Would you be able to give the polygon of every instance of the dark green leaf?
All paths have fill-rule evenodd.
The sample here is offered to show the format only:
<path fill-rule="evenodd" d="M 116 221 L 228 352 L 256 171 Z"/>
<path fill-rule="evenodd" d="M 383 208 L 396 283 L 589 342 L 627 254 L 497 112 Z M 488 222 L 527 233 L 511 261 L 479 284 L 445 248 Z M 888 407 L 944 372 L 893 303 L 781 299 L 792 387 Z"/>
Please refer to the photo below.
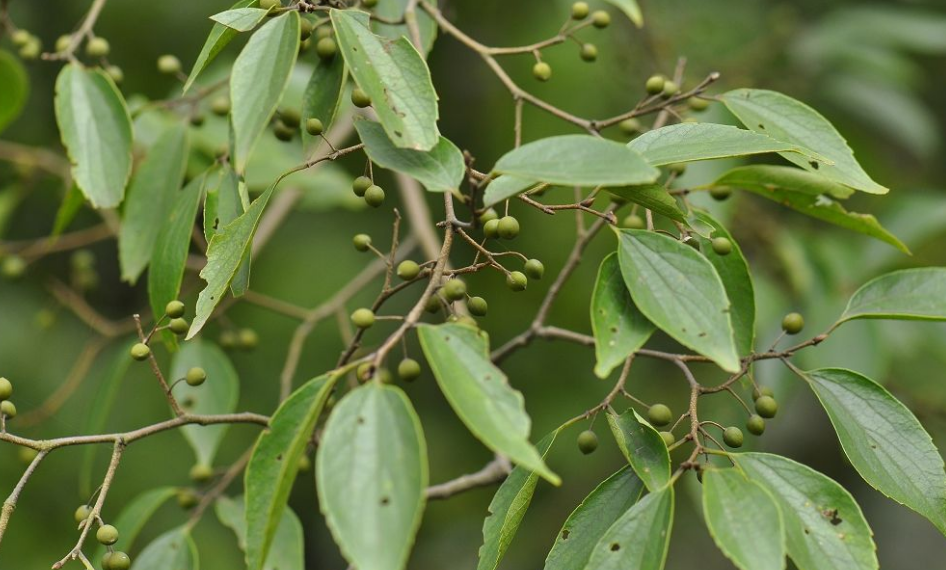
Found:
<path fill-rule="evenodd" d="M 687 223 L 686 214 L 681 210 L 675 198 L 660 184 L 648 184 L 644 185 L 608 188 L 608 192 L 649 209 L 655 213 L 682 223 Z"/>
<path fill-rule="evenodd" d="M 670 458 L 667 447 L 659 433 L 634 411 L 630 409 L 619 416 L 612 413 L 606 413 L 608 424 L 620 450 L 649 491 L 654 492 L 664 488 L 670 480 L 671 472 Z"/>
<path fill-rule="evenodd" d="M 20 60 L 5 50 L 0 50 L 0 85 L 4 86 L 0 93 L 0 132 L 15 119 L 19 116 L 26 102 L 29 91 L 29 78 Z"/>
<path fill-rule="evenodd" d="M 257 26 L 267 15 L 269 11 L 264 9 L 247 7 L 243 8 L 231 9 L 211 16 L 210 19 L 231 29 L 241 32 L 246 32 L 251 30 Z"/>
<path fill-rule="evenodd" d="M 320 60 L 314 69 L 305 89 L 303 97 L 301 126 L 302 136 L 307 148 L 315 145 L 323 139 L 308 134 L 305 127 L 308 118 L 317 118 L 322 122 L 324 131 L 328 132 L 332 125 L 339 107 L 344 90 L 346 71 L 343 58 L 335 57 L 328 61 Z"/>
<path fill-rule="evenodd" d="M 297 516 L 289 509 L 284 509 L 272 541 L 272 547 L 263 566 L 263 570 L 304 570 L 304 539 L 302 526 Z M 215 511 L 220 522 L 233 530 L 237 537 L 239 546 L 242 550 L 246 551 L 246 527 L 244 497 L 238 497 L 231 499 L 227 497 L 219 497 L 215 504 Z"/>
<path fill-rule="evenodd" d="M 187 79 L 183 88 L 185 94 L 193 84 L 197 77 L 230 42 L 234 38 L 238 35 L 238 32 L 219 23 L 215 23 L 198 56 Z M 254 6 L 258 4 L 258 0 L 239 0 L 230 9 L 239 9 Z"/>
<path fill-rule="evenodd" d="M 135 560 L 134 565 L 134 570 L 198 570 L 199 566 L 197 549 L 191 536 L 189 527 L 183 526 L 164 533 L 147 546 Z"/>
<path fill-rule="evenodd" d="M 441 136 L 438 143 L 429 151 L 421 151 L 397 147 L 388 137 L 379 123 L 365 120 L 355 120 L 355 126 L 361 140 L 365 145 L 365 152 L 373 162 L 382 167 L 409 175 L 417 180 L 431 192 L 443 192 L 458 191 L 465 174 L 465 164 L 462 153 L 452 142 Z"/>
<path fill-rule="evenodd" d="M 946 268 L 938 267 L 927 267 L 896 271 L 878 277 L 863 285 L 851 298 L 840 322 L 856 319 L 894 319 L 939 321 L 946 320 Z"/>
<path fill-rule="evenodd" d="M 595 546 L 584 570 L 663 570 L 669 545 L 674 511 L 674 493 L 672 485 L 645 496 L 622 515 L 604 534 Z"/>
<path fill-rule="evenodd" d="M 633 303 L 622 276 L 616 252 L 605 257 L 599 268 L 591 303 L 591 322 L 595 343 L 596 358 L 595 373 L 599 378 L 606 378 L 613 370 L 644 345 L 656 329 Z"/>

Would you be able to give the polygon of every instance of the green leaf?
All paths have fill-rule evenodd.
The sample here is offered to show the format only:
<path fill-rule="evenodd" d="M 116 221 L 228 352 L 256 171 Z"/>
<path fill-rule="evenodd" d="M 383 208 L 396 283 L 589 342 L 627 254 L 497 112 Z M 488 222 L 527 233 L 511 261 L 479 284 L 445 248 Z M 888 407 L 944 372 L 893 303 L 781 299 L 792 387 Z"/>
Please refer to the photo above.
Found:
<path fill-rule="evenodd" d="M 643 484 L 629 466 L 625 466 L 596 487 L 569 516 L 558 535 L 555 542 L 546 559 L 544 570 L 571 570 L 585 568 L 594 549 L 603 535 L 617 520 L 637 502 L 643 489 Z"/>
<path fill-rule="evenodd" d="M 849 493 L 831 479 L 803 465 L 781 456 L 759 453 L 742 453 L 731 456 L 750 479 L 768 490 L 779 505 L 786 534 L 786 546 L 789 555 L 800 570 L 876 570 L 878 565 L 871 531 L 859 507 Z"/>
<path fill-rule="evenodd" d="M 538 481 L 538 475 L 522 466 L 516 466 L 500 486 L 489 505 L 488 514 L 484 521 L 483 528 L 484 544 L 480 547 L 477 570 L 495 570 L 499 564 L 516 534 L 530 504 Z M 537 444 L 537 448 L 544 458 L 553 444 L 559 432 L 555 430 L 544 438 Z"/>
<path fill-rule="evenodd" d="M 198 570 L 199 566 L 197 549 L 190 534 L 189 528 L 187 525 L 171 530 L 161 535 L 146 547 L 134 561 L 134 570 Z"/>
<path fill-rule="evenodd" d="M 50 235 L 54 237 L 61 235 L 71 224 L 82 207 L 85 203 L 85 199 L 83 195 L 76 185 L 72 183 L 67 190 L 57 211 L 53 227 Z"/>
<path fill-rule="evenodd" d="M 618 256 L 625 283 L 635 304 L 650 321 L 680 343 L 711 359 L 728 372 L 735 372 L 740 369 L 731 320 L 731 305 L 721 280 L 713 265 L 699 252 L 675 239 L 662 234 L 641 230 L 620 230 L 619 235 Z"/>
<path fill-rule="evenodd" d="M 190 413 L 207 415 L 233 413 L 239 401 L 240 384 L 237 373 L 226 354 L 212 342 L 200 339 L 195 339 L 182 345 L 173 358 L 169 382 L 185 377 L 191 367 L 202 367 L 207 375 L 207 380 L 202 386 L 194 387 L 183 382 L 175 387 L 174 394 L 179 402 L 189 403 L 185 409 Z M 225 424 L 208 426 L 192 425 L 180 427 L 181 432 L 194 450 L 197 462 L 204 465 L 212 465 L 217 450 L 229 426 Z"/>
<path fill-rule="evenodd" d="M 494 179 L 488 184 L 483 197 L 484 207 L 489 207 L 513 197 L 522 193 L 541 183 L 532 179 L 527 179 L 504 175 Z"/>
<path fill-rule="evenodd" d="M 208 179 L 219 178 L 219 168 L 213 167 L 190 181 L 177 195 L 174 205 L 167 221 L 161 228 L 154 245 L 148 277 L 148 291 L 153 314 L 159 316 L 163 314 L 167 303 L 178 298 L 186 264 L 192 232 L 200 203 Z"/>
<path fill-rule="evenodd" d="M 826 368 L 805 372 L 804 375 L 828 414 L 846 454 L 855 468 L 870 485 L 885 495 L 925 516 L 942 532 L 946 535 L 946 474 L 943 460 L 933 443 L 931 438 L 911 411 L 884 388 L 869 378 L 849 370 L 837 368 Z"/>
<path fill-rule="evenodd" d="M 639 28 L 643 27 L 644 22 L 642 13 L 637 0 L 604 0 L 607 2 L 623 11 L 630 20 Z"/>
<path fill-rule="evenodd" d="M 230 80 L 232 143 L 232 160 L 236 171 L 242 174 L 259 137 L 267 127 L 289 82 L 290 76 L 297 57 L 300 33 L 299 17 L 297 11 L 289 11 L 270 20 L 254 33 L 233 64 Z"/>
<path fill-rule="evenodd" d="M 302 526 L 297 516 L 289 509 L 285 509 L 280 518 L 272 543 L 273 547 L 269 553 L 263 566 L 263 570 L 304 570 L 304 539 Z M 244 497 L 229 498 L 224 496 L 217 499 L 215 503 L 215 511 L 220 522 L 233 530 L 237 537 L 239 546 L 242 550 L 246 551 L 246 529 Z"/>
<path fill-rule="evenodd" d="M 298 472 L 298 463 L 305 451 L 319 417 L 338 379 L 338 375 L 323 375 L 308 382 L 294 392 L 282 403 L 270 420 L 269 430 L 261 434 L 245 472 L 247 543 L 245 550 L 249 570 L 260 570 L 267 559 L 292 487 Z"/>
<path fill-rule="evenodd" d="M 651 183 L 656 181 L 659 171 L 648 163 L 635 151 L 617 142 L 588 135 L 563 135 L 538 140 L 519 147 L 502 156 L 493 168 L 495 172 L 525 179 L 533 179 L 554 184 L 570 186 L 621 186 Z"/>
<path fill-rule="evenodd" d="M 19 116 L 27 100 L 29 92 L 29 78 L 20 60 L 7 51 L 0 49 L 0 84 L 5 87 L 0 91 L 0 132 L 15 119 Z"/>
<path fill-rule="evenodd" d="M 121 203 L 132 166 L 132 129 L 129 114 L 122 96 L 110 78 L 101 70 L 84 68 L 77 64 L 69 63 L 62 68 L 56 80 L 55 95 L 55 113 L 61 136 L 71 162 L 74 181 L 94 208 L 114 208 Z"/>
<path fill-rule="evenodd" d="M 606 413 L 608 424 L 620 450 L 649 491 L 654 492 L 663 488 L 669 483 L 671 474 L 670 458 L 667 447 L 660 434 L 633 410 L 629 410 L 620 415 Z"/>
<path fill-rule="evenodd" d="M 648 494 L 628 510 L 608 529 L 595 546 L 584 570 L 662 570 L 665 564 L 670 538 L 674 509 L 674 492 L 672 486 L 668 486 L 659 491 Z"/>
<path fill-rule="evenodd" d="M 766 134 L 775 139 L 800 145 L 834 162 L 831 166 L 793 153 L 781 153 L 785 159 L 801 167 L 856 190 L 876 194 L 886 194 L 889 190 L 873 181 L 856 160 L 850 147 L 834 126 L 815 110 L 801 102 L 778 92 L 752 89 L 739 89 L 722 94 L 721 99 L 730 111 L 749 129 Z"/>
<path fill-rule="evenodd" d="M 389 137 L 397 147 L 425 151 L 430 150 L 439 142 L 437 98 L 425 60 L 404 36 L 394 41 L 376 35 L 368 28 L 363 13 L 346 10 L 331 10 L 331 17 L 339 47 L 355 81 L 371 98 L 372 106 Z"/>
<path fill-rule="evenodd" d="M 740 355 L 747 355 L 753 351 L 755 333 L 755 292 L 749 268 L 741 249 L 726 228 L 708 213 L 701 210 L 694 210 L 697 219 L 711 226 L 713 238 L 722 237 L 729 239 L 732 244 L 732 251 L 726 255 L 718 255 L 712 248 L 710 240 L 703 238 L 699 238 L 704 255 L 715 268 L 723 283 L 726 293 L 732 304 L 731 318 L 733 326 L 737 350 Z"/>
<path fill-rule="evenodd" d="M 313 146 L 322 140 L 321 137 L 314 137 L 308 133 L 305 127 L 307 119 L 316 118 L 322 122 L 324 131 L 328 132 L 332 125 L 340 105 L 345 86 L 346 70 L 343 58 L 336 57 L 329 60 L 320 60 L 313 70 L 304 92 L 302 104 L 302 115 L 301 126 L 302 138 L 307 148 Z"/>
<path fill-rule="evenodd" d="M 855 292 L 848 304 L 839 322 L 857 319 L 894 319 L 940 321 L 946 320 L 946 267 L 927 267 L 895 271 L 878 277 L 868 282 Z"/>
<path fill-rule="evenodd" d="M 591 301 L 591 322 L 595 344 L 596 361 L 595 374 L 600 378 L 606 378 L 613 370 L 644 345 L 656 329 L 633 303 L 622 276 L 616 252 L 605 257 L 600 265 Z"/>
<path fill-rule="evenodd" d="M 720 550 L 741 570 L 781 570 L 785 568 L 786 542 L 781 514 L 773 496 L 763 486 L 749 480 L 737 469 L 721 469 L 711 468 L 703 472 L 703 512 L 708 529 Z"/>
<path fill-rule="evenodd" d="M 737 168 L 729 171 L 713 183 L 711 187 L 723 187 L 747 190 L 812 217 L 831 223 L 840 227 L 876 238 L 893 246 L 905 253 L 909 253 L 907 247 L 895 236 L 882 227 L 873 215 L 846 211 L 842 205 L 830 196 L 836 196 L 841 187 L 815 174 L 811 174 L 791 167 L 758 165 Z"/>
<path fill-rule="evenodd" d="M 145 525 L 159 508 L 169 500 L 177 495 L 177 489 L 172 487 L 161 487 L 144 492 L 125 505 L 117 517 L 109 518 L 110 523 L 121 530 L 118 542 L 114 545 L 115 549 L 127 552 L 131 551 L 135 540 Z M 96 561 L 101 560 L 106 551 L 105 546 L 99 545 L 91 559 Z"/>
<path fill-rule="evenodd" d="M 820 162 L 831 162 L 796 144 L 777 140 L 765 135 L 727 125 L 708 123 L 681 123 L 664 127 L 647 132 L 630 141 L 627 146 L 637 151 L 650 163 L 655 166 L 695 161 L 709 160 L 778 152 L 785 153 L 797 153 Z"/>
<path fill-rule="evenodd" d="M 187 340 L 191 339 L 203 328 L 217 304 L 221 301 L 226 291 L 250 249 L 254 235 L 263 211 L 275 188 L 273 185 L 256 199 L 248 210 L 237 219 L 217 231 L 209 243 L 207 254 L 207 263 L 200 273 L 200 277 L 206 281 L 208 285 L 199 294 L 196 306 L 196 314 L 187 336 Z"/>
<path fill-rule="evenodd" d="M 141 163 L 129 187 L 118 240 L 119 258 L 122 274 L 122 279 L 130 283 L 135 283 L 150 261 L 159 232 L 168 224 L 169 216 L 178 195 L 186 166 L 188 142 L 186 124 L 177 123 L 163 131 Z"/>
<path fill-rule="evenodd" d="M 317 454 L 316 479 L 320 506 L 334 537 L 346 559 L 359 570 L 400 570 L 404 568 L 423 514 L 428 476 L 426 445 L 419 420 L 409 400 L 399 388 L 372 382 L 348 393 L 333 410 L 325 427 Z"/>
<path fill-rule="evenodd" d="M 687 216 L 680 208 L 675 198 L 660 184 L 649 184 L 643 185 L 609 188 L 608 192 L 617 196 L 638 204 L 658 214 L 682 223 L 687 223 Z"/>
<path fill-rule="evenodd" d="M 239 190 L 239 180 L 235 172 L 229 166 L 223 165 L 217 170 L 217 175 L 208 178 L 205 187 L 205 196 L 203 216 L 203 227 L 205 238 L 209 243 L 218 230 L 240 217 L 244 212 Z"/>
<path fill-rule="evenodd" d="M 416 179 L 431 192 L 445 192 L 458 191 L 465 174 L 466 167 L 462 153 L 452 142 L 441 136 L 436 146 L 429 151 L 420 151 L 411 149 L 399 148 L 390 140 L 379 123 L 366 120 L 356 120 L 354 124 L 361 140 L 365 145 L 365 152 L 373 162 L 384 168 L 406 174 Z"/>
<path fill-rule="evenodd" d="M 243 8 L 232 9 L 218 13 L 210 17 L 211 20 L 239 32 L 246 32 L 252 30 L 268 15 L 269 11 L 264 9 L 247 7 Z"/>
<path fill-rule="evenodd" d="M 407 24 L 386 24 L 382 19 L 392 22 L 400 22 L 404 21 L 405 8 L 410 0 L 388 0 L 380 3 L 371 10 L 380 18 L 372 20 L 372 27 L 377 34 L 394 39 L 404 36 L 410 39 L 410 33 Z M 432 48 L 437 35 L 438 28 L 436 23 L 423 9 L 416 9 L 415 13 L 424 53 L 429 53 Z M 432 0 L 430 4 L 437 6 L 437 0 Z"/>
<path fill-rule="evenodd" d="M 488 334 L 463 324 L 446 324 L 435 326 L 425 325 L 417 328 L 423 351 L 443 393 L 454 410 L 470 431 L 490 449 L 505 456 L 556 485 L 560 484 L 560 478 L 550 471 L 535 448 L 528 442 L 531 421 L 525 410 L 522 394 L 511 388 L 504 373 L 490 361 L 488 347 Z"/>
<path fill-rule="evenodd" d="M 194 83 L 197 77 L 234 38 L 238 35 L 237 31 L 218 23 L 215 23 L 199 54 L 183 87 L 183 92 L 186 93 Z M 257 5 L 258 0 L 239 0 L 230 9 L 239 9 Z"/>

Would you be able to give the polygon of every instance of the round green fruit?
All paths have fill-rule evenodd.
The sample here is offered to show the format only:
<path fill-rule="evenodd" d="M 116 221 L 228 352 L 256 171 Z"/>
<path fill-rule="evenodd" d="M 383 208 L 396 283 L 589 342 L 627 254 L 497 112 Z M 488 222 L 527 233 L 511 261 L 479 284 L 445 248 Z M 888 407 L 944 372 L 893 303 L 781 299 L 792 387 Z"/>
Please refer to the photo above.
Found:
<path fill-rule="evenodd" d="M 757 400 L 763 396 L 767 396 L 774 397 L 774 390 L 770 387 L 765 386 L 753 390 L 753 401 Z"/>
<path fill-rule="evenodd" d="M 143 343 L 137 343 L 133 345 L 130 351 L 132 358 L 138 361 L 143 361 L 149 358 L 151 354 L 151 350 L 149 346 Z"/>
<path fill-rule="evenodd" d="M 676 438 L 671 432 L 667 431 L 660 431 L 659 434 L 668 448 L 674 444 L 676 440 Z"/>
<path fill-rule="evenodd" d="M 183 509 L 187 510 L 196 506 L 200 502 L 200 498 L 192 489 L 181 489 L 177 495 L 177 501 L 179 506 Z"/>
<path fill-rule="evenodd" d="M 747 430 L 752 434 L 758 436 L 762 435 L 765 430 L 765 421 L 760 415 L 756 414 L 752 414 L 748 419 L 746 425 Z"/>
<path fill-rule="evenodd" d="M 373 184 L 372 180 L 368 177 L 364 176 L 360 176 L 355 178 L 352 184 L 352 189 L 356 196 L 363 197 L 368 188 L 372 186 Z"/>
<path fill-rule="evenodd" d="M 498 220 L 498 214 L 494 208 L 488 208 L 482 212 L 479 217 L 478 220 L 481 224 L 485 224 L 491 220 Z"/>
<path fill-rule="evenodd" d="M 178 300 L 170 301 L 166 306 L 165 311 L 168 317 L 173 318 L 179 318 L 184 316 L 186 307 L 182 302 Z"/>
<path fill-rule="evenodd" d="M 518 221 L 515 217 L 506 215 L 498 221 L 497 230 L 498 237 L 509 240 L 516 238 L 520 232 L 520 225 Z"/>
<path fill-rule="evenodd" d="M 364 198 L 366 203 L 371 206 L 376 208 L 381 206 L 384 202 L 385 198 L 385 192 L 380 186 L 372 185 L 365 192 Z"/>
<path fill-rule="evenodd" d="M 755 408 L 757 413 L 763 418 L 770 419 L 776 416 L 778 409 L 777 401 L 772 396 L 762 396 L 755 401 Z"/>
<path fill-rule="evenodd" d="M 802 315 L 796 312 L 786 314 L 782 321 L 782 327 L 785 332 L 791 335 L 800 333 L 804 326 L 804 319 Z"/>
<path fill-rule="evenodd" d="M 304 473 L 311 471 L 311 461 L 308 456 L 303 455 L 298 459 L 297 470 Z"/>
<path fill-rule="evenodd" d="M 420 274 L 421 268 L 415 261 L 409 260 L 405 260 L 398 265 L 396 270 L 398 277 L 405 281 L 409 281 L 415 279 Z"/>
<path fill-rule="evenodd" d="M 334 58 L 337 52 L 337 45 L 335 41 L 332 37 L 322 37 L 316 44 L 316 52 L 319 58 L 323 60 L 329 60 Z"/>
<path fill-rule="evenodd" d="M 657 74 L 659 75 L 654 75 L 648 78 L 645 85 L 646 92 L 652 95 L 655 95 L 663 92 L 666 81 L 665 76 Z"/>
<path fill-rule="evenodd" d="M 351 318 L 352 323 L 359 329 L 366 329 L 371 327 L 375 322 L 375 315 L 372 310 L 365 308 L 359 308 L 352 313 Z"/>
<path fill-rule="evenodd" d="M 630 214 L 623 218 L 620 224 L 622 228 L 631 229 L 644 229 L 646 226 L 644 219 L 640 216 L 635 214 Z"/>
<path fill-rule="evenodd" d="M 191 469 L 189 473 L 190 479 L 196 483 L 205 483 L 209 481 L 213 478 L 214 474 L 213 468 L 211 466 L 203 464 L 196 464 Z"/>
<path fill-rule="evenodd" d="M 526 275 L 518 271 L 513 271 L 507 275 L 506 283 L 507 287 L 513 291 L 518 292 L 526 290 L 528 283 L 528 279 Z"/>
<path fill-rule="evenodd" d="M 297 129 L 300 125 L 301 121 L 301 115 L 298 109 L 290 107 L 289 108 L 285 108 L 279 111 L 279 117 L 285 125 L 293 129 Z"/>
<path fill-rule="evenodd" d="M 733 248 L 732 243 L 728 238 L 724 237 L 717 237 L 713 238 L 711 242 L 713 251 L 718 255 L 723 256 L 729 255 L 732 251 Z"/>
<path fill-rule="evenodd" d="M 723 440 L 726 445 L 732 448 L 738 448 L 742 446 L 744 442 L 744 436 L 742 432 L 738 427 L 731 426 L 726 428 L 723 433 Z"/>
<path fill-rule="evenodd" d="M 124 76 L 123 70 L 119 66 L 115 65 L 109 65 L 105 70 L 107 74 L 112 80 L 114 83 L 119 84 L 123 82 Z"/>
<path fill-rule="evenodd" d="M 465 297 L 467 289 L 465 282 L 459 279 L 454 278 L 447 281 L 443 286 L 443 293 L 446 299 L 451 302 L 460 300 Z"/>
<path fill-rule="evenodd" d="M 96 533 L 96 537 L 97 541 L 104 545 L 113 545 L 118 541 L 119 535 L 118 529 L 111 525 L 105 525 L 100 526 Z"/>
<path fill-rule="evenodd" d="M 173 333 L 177 335 L 183 335 L 187 333 L 189 329 L 189 324 L 187 320 L 182 318 L 176 318 L 171 320 L 168 326 L 169 330 Z"/>
<path fill-rule="evenodd" d="M 17 279 L 23 276 L 27 267 L 26 261 L 21 257 L 14 255 L 12 255 L 3 259 L 2 266 L 0 266 L 0 272 L 6 279 Z"/>
<path fill-rule="evenodd" d="M 5 416 L 8 420 L 16 418 L 17 413 L 17 409 L 13 402 L 9 400 L 3 400 L 0 404 L 0 415 Z"/>
<path fill-rule="evenodd" d="M 552 75 L 552 68 L 548 63 L 544 62 L 538 62 L 534 64 L 532 71 L 534 77 L 538 80 L 544 82 L 548 81 Z"/>
<path fill-rule="evenodd" d="M 185 378 L 187 384 L 194 387 L 202 385 L 206 381 L 207 377 L 206 371 L 200 367 L 192 367 L 187 371 Z"/>
<path fill-rule="evenodd" d="M 157 66 L 160 73 L 167 74 L 175 74 L 181 71 L 181 63 L 177 57 L 173 55 L 161 55 L 157 61 Z"/>
<path fill-rule="evenodd" d="M 365 234 L 358 234 L 353 237 L 353 244 L 356 250 L 361 252 L 365 252 L 369 250 L 371 245 L 372 241 L 369 235 Z"/>
<path fill-rule="evenodd" d="M 673 420 L 673 414 L 669 407 L 663 404 L 653 404 L 648 410 L 648 421 L 655 426 L 662 427 L 670 424 Z"/>
<path fill-rule="evenodd" d="M 597 28 L 601 29 L 605 28 L 610 25 L 611 21 L 611 17 L 609 13 L 602 10 L 593 12 L 592 17 L 593 25 Z"/>
<path fill-rule="evenodd" d="M 442 304 L 439 296 L 435 294 L 430 296 L 427 300 L 425 304 L 425 311 L 429 313 L 436 313 L 440 311 L 442 307 Z"/>
<path fill-rule="evenodd" d="M 218 96 L 213 99 L 210 106 L 212 114 L 219 116 L 226 116 L 230 111 L 231 106 L 229 98 L 225 96 Z"/>
<path fill-rule="evenodd" d="M 250 351 L 256 348 L 259 342 L 259 336 L 257 332 L 250 328 L 243 328 L 238 331 L 238 344 L 241 349 L 245 351 Z"/>
<path fill-rule="evenodd" d="M 481 317 L 486 315 L 488 311 L 488 303 L 483 297 L 471 297 L 467 304 L 469 311 L 472 315 Z"/>
<path fill-rule="evenodd" d="M 581 46 L 580 55 L 581 59 L 588 62 L 592 62 L 596 60 L 598 55 L 598 49 L 594 44 L 586 43 Z"/>
<path fill-rule="evenodd" d="M 87 42 L 86 47 L 86 52 L 89 57 L 99 58 L 107 56 L 110 50 L 109 42 L 105 38 L 99 37 L 94 37 Z"/>
<path fill-rule="evenodd" d="M 633 135 L 641 131 L 642 126 L 639 120 L 635 118 L 631 118 L 623 120 L 619 123 L 619 127 L 621 131 L 627 135 Z"/>
<path fill-rule="evenodd" d="M 539 259 L 529 259 L 524 266 L 524 272 L 530 279 L 541 280 L 545 270 L 544 265 Z"/>
<path fill-rule="evenodd" d="M 411 382 L 420 376 L 421 372 L 421 367 L 418 361 L 410 358 L 406 358 L 400 362 L 397 369 L 398 376 L 402 381 Z"/>
<path fill-rule="evenodd" d="M 593 453 L 598 448 L 598 438 L 595 432 L 591 430 L 585 430 L 579 434 L 577 441 L 579 450 L 586 455 Z"/>
<path fill-rule="evenodd" d="M 0 377 L 0 401 L 8 400 L 12 396 L 13 390 L 12 383 L 8 379 L 4 377 Z"/>
<path fill-rule="evenodd" d="M 221 333 L 218 342 L 220 346 L 226 350 L 231 350 L 237 347 L 238 341 L 238 336 L 235 331 L 230 330 L 226 330 Z"/>
<path fill-rule="evenodd" d="M 359 108 L 365 108 L 371 105 L 371 100 L 368 94 L 359 87 L 352 88 L 351 96 L 351 100 L 354 105 Z"/>
<path fill-rule="evenodd" d="M 324 126 L 321 120 L 313 117 L 306 120 L 306 131 L 309 135 L 314 136 L 320 136 L 324 130 Z"/>
<path fill-rule="evenodd" d="M 499 227 L 499 220 L 495 219 L 492 219 L 485 222 L 483 226 L 484 234 L 486 237 L 492 239 L 498 237 L 499 233 L 498 229 Z"/>
<path fill-rule="evenodd" d="M 714 200 L 719 201 L 724 201 L 728 199 L 732 194 L 732 189 L 725 187 L 715 187 L 710 190 L 710 195 Z"/>
<path fill-rule="evenodd" d="M 87 505 L 82 505 L 77 508 L 74 514 L 74 518 L 76 523 L 81 523 L 87 520 L 92 513 L 92 508 Z"/>
<path fill-rule="evenodd" d="M 702 112 L 708 108 L 710 104 L 710 101 L 706 99 L 695 97 L 693 97 L 688 100 L 688 104 L 691 110 L 698 112 Z"/>
<path fill-rule="evenodd" d="M 131 566 L 131 559 L 125 552 L 119 551 L 113 551 L 106 554 L 103 558 L 103 570 L 129 570 Z"/>
<path fill-rule="evenodd" d="M 672 97 L 680 92 L 680 88 L 678 84 L 671 80 L 665 80 L 662 92 L 662 96 L 668 98 Z"/>
<path fill-rule="evenodd" d="M 590 13 L 590 9 L 588 3 L 583 1 L 579 1 L 574 3 L 571 8 L 571 15 L 572 19 L 577 20 L 581 20 L 587 17 Z"/>
<path fill-rule="evenodd" d="M 273 132 L 276 138 L 283 142 L 288 142 L 292 140 L 295 134 L 295 131 L 280 120 L 276 122 L 273 128 Z"/>

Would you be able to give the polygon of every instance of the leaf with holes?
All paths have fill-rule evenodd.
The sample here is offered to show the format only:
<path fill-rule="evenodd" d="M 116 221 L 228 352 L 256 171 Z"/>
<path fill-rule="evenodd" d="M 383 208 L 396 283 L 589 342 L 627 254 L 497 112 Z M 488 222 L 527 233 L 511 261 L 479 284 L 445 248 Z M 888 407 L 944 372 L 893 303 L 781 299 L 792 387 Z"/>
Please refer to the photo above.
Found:
<path fill-rule="evenodd" d="M 432 192 L 458 192 L 466 171 L 466 167 L 462 153 L 452 142 L 441 136 L 438 143 L 430 151 L 421 151 L 397 147 L 388 137 L 380 124 L 372 121 L 364 120 L 356 120 L 354 124 L 361 140 L 365 146 L 365 152 L 372 161 L 381 167 L 408 175 L 414 178 Z"/>
<path fill-rule="evenodd" d="M 609 527 L 594 548 L 584 570 L 625 570 L 631 568 L 638 570 L 662 570 L 665 563 L 670 539 L 674 510 L 674 495 L 673 486 L 667 486 L 660 490 L 646 495 L 629 509 Z"/>
<path fill-rule="evenodd" d="M 646 343 L 656 328 L 634 305 L 623 279 L 616 252 L 605 257 L 600 265 L 591 301 L 591 322 L 595 344 L 596 360 L 595 373 L 599 378 L 606 378 L 612 371 Z"/>
<path fill-rule="evenodd" d="M 892 319 L 942 321 L 946 320 L 946 267 L 927 267 L 895 271 L 878 277 L 870 281 L 857 290 L 850 300 L 840 320 L 841 322 L 857 319 Z"/>

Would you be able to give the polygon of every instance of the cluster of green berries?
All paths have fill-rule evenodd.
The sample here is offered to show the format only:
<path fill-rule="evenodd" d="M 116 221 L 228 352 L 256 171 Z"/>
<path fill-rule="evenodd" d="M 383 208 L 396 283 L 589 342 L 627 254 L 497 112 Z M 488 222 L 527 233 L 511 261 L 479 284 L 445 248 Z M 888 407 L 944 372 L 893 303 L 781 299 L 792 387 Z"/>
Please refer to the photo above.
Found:
<path fill-rule="evenodd" d="M 102 524 L 97 530 L 95 535 L 98 542 L 103 545 L 109 547 L 109 552 L 103 557 L 102 564 L 103 570 L 129 570 L 131 563 L 130 557 L 124 552 L 112 550 L 111 548 L 119 539 L 119 532 L 117 528 L 112 525 L 106 524 Z M 74 515 L 75 521 L 81 526 L 92 523 L 93 509 L 87 505 L 82 505 L 76 509 Z"/>
<path fill-rule="evenodd" d="M 611 18 L 608 12 L 601 10 L 591 13 L 589 5 L 585 2 L 577 2 L 572 5 L 571 14 L 572 19 L 577 20 L 583 20 L 591 15 L 592 26 L 601 29 L 606 28 L 611 22 Z M 533 77 L 539 81 L 545 82 L 552 78 L 552 68 L 548 63 L 541 61 L 537 61 L 532 68 Z M 598 48 L 593 43 L 582 43 L 580 46 L 579 55 L 582 60 L 589 62 L 595 62 L 598 56 Z"/>
<path fill-rule="evenodd" d="M 100 279 L 95 267 L 96 261 L 94 254 L 89 250 L 85 249 L 81 249 L 74 252 L 70 258 L 71 282 L 76 289 L 82 291 L 89 291 L 95 289 L 98 285 Z"/>
<path fill-rule="evenodd" d="M 218 341 L 221 347 L 226 350 L 240 350 L 248 352 L 253 350 L 259 345 L 259 334 L 253 329 L 245 327 L 237 330 L 226 330 L 221 333 Z"/>
<path fill-rule="evenodd" d="M 352 189 L 355 195 L 364 199 L 368 205 L 376 208 L 381 206 L 384 202 L 385 198 L 385 193 L 383 189 L 372 181 L 372 179 L 366 176 L 360 176 L 355 178 L 352 184 Z"/>
<path fill-rule="evenodd" d="M 274 122 L 273 131 L 276 138 L 281 141 L 288 142 L 292 140 L 295 135 L 299 130 L 301 122 L 301 115 L 298 109 L 292 108 L 285 108 L 279 110 L 277 119 Z"/>
<path fill-rule="evenodd" d="M 0 416 L 3 416 L 6 420 L 10 420 L 16 417 L 17 413 L 16 407 L 10 399 L 13 392 L 13 385 L 6 377 L 0 377 Z"/>
<path fill-rule="evenodd" d="M 764 433 L 766 425 L 764 420 L 774 418 L 777 413 L 778 407 L 777 403 L 773 396 L 773 392 L 768 388 L 763 388 L 754 392 L 756 413 L 751 414 L 747 420 L 746 425 L 746 429 L 753 435 L 760 436 Z M 735 426 L 729 426 L 724 429 L 723 434 L 723 442 L 728 446 L 732 448 L 738 448 L 742 446 L 744 442 L 744 436 L 742 430 Z"/>
<path fill-rule="evenodd" d="M 654 96 L 658 95 L 665 98 L 670 98 L 680 93 L 680 86 L 674 81 L 661 74 L 655 74 L 648 78 L 645 83 L 645 89 L 648 94 Z"/>
<path fill-rule="evenodd" d="M 331 25 L 323 25 L 314 30 L 316 41 L 316 52 L 318 57 L 324 61 L 330 61 L 336 56 L 338 49 L 336 41 L 332 36 L 333 32 Z"/>
<path fill-rule="evenodd" d="M 39 57 L 42 50 L 42 43 L 40 39 L 25 29 L 18 29 L 11 34 L 11 39 L 13 43 L 18 49 L 18 53 L 21 58 L 25 60 L 33 60 Z"/>

